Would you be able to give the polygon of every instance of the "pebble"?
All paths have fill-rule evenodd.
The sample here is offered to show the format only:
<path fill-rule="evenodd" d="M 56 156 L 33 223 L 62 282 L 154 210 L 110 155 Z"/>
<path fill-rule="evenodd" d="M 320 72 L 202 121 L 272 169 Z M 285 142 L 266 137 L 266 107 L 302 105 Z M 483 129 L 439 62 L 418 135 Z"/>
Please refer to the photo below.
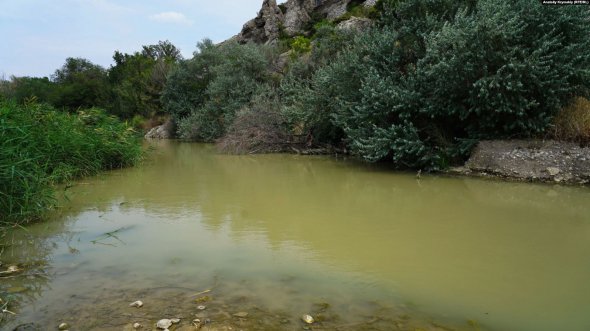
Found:
<path fill-rule="evenodd" d="M 173 324 L 171 320 L 167 319 L 162 319 L 158 321 L 156 325 L 157 328 L 166 330 L 167 329 Z"/>
<path fill-rule="evenodd" d="M 200 310 L 205 310 L 206 308 L 206 306 L 202 305 L 197 306 L 197 309 Z"/>
<path fill-rule="evenodd" d="M 141 308 L 143 306 L 143 302 L 138 300 L 139 301 L 132 302 L 134 303 L 129 304 L 130 307 L 134 307 Z"/>
<path fill-rule="evenodd" d="M 61 323 L 60 325 L 59 323 L 58 329 L 62 331 L 69 329 L 69 325 L 66 323 Z"/>
<path fill-rule="evenodd" d="M 304 315 L 301 318 L 305 323 L 310 324 L 314 323 L 314 318 L 310 315 L 306 315 L 308 314 Z"/>
<path fill-rule="evenodd" d="M 134 323 L 133 326 L 134 329 L 138 329 L 142 328 L 142 325 L 139 323 Z"/>

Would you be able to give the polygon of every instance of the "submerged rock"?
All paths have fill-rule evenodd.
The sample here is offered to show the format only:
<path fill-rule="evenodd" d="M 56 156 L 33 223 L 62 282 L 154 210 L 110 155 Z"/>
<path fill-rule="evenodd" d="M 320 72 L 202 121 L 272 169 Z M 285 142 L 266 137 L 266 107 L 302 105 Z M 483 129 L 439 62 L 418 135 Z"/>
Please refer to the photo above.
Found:
<path fill-rule="evenodd" d="M 173 324 L 171 320 L 169 319 L 162 319 L 157 322 L 156 327 L 159 329 L 163 329 L 165 330 L 169 328 Z"/>
<path fill-rule="evenodd" d="M 134 303 L 129 304 L 130 307 L 134 307 L 141 308 L 143 306 L 143 302 L 138 300 L 139 301 L 132 302 Z"/>
<path fill-rule="evenodd" d="M 313 324 L 314 322 L 314 318 L 310 315 L 306 314 L 301 317 L 302 321 L 308 324 Z"/>

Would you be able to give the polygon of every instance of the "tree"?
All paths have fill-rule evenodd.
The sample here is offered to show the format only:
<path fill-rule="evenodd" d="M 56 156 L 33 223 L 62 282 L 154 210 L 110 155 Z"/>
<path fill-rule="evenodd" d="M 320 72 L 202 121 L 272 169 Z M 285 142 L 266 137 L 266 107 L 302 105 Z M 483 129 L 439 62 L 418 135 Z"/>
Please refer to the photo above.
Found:
<path fill-rule="evenodd" d="M 110 107 L 111 112 L 125 118 L 130 118 L 137 114 L 146 117 L 152 117 L 162 112 L 162 104 L 160 100 L 167 81 L 168 74 L 181 59 L 180 50 L 168 41 L 160 41 L 158 44 L 143 46 L 142 51 L 131 54 L 126 54 L 116 51 L 113 56 L 115 63 L 109 70 L 109 79 L 112 86 L 112 103 Z"/>
<path fill-rule="evenodd" d="M 30 100 L 34 100 L 51 104 L 55 103 L 56 93 L 56 84 L 52 82 L 46 77 L 41 78 L 33 77 L 13 77 L 11 82 L 6 82 L 6 88 L 10 88 L 10 95 L 17 103 L 22 104 Z"/>
<path fill-rule="evenodd" d="M 53 74 L 52 80 L 57 86 L 56 96 L 54 102 L 56 106 L 74 110 L 80 108 L 87 108 L 97 106 L 105 106 L 108 102 L 108 95 L 107 74 L 105 69 L 98 65 L 94 64 L 88 60 L 80 58 L 67 58 L 65 64 Z"/>

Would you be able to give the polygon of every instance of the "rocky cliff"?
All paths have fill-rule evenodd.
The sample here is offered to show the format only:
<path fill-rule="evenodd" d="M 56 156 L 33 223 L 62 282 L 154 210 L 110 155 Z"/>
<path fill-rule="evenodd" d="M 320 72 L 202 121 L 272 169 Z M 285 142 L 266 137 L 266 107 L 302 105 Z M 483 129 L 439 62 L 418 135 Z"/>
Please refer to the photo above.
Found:
<path fill-rule="evenodd" d="M 330 20 L 334 20 L 345 14 L 348 6 L 353 0 L 289 0 L 280 7 L 275 0 L 264 0 L 261 9 L 256 17 L 246 23 L 237 38 L 238 42 L 243 43 L 251 42 L 268 44 L 276 42 L 281 34 L 281 32 L 289 36 L 294 36 L 305 32 L 304 29 L 309 22 L 318 18 L 324 18 Z M 375 0 L 366 0 L 362 5 L 369 6 L 375 6 Z"/>

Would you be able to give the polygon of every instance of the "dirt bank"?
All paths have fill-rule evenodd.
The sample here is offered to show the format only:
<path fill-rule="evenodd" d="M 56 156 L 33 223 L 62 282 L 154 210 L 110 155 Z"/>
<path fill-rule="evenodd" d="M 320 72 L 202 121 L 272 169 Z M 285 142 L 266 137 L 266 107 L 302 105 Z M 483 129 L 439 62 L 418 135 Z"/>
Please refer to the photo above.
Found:
<path fill-rule="evenodd" d="M 497 141 L 483 141 L 479 143 L 464 167 L 452 168 L 449 172 L 453 174 L 480 176 L 492 176 L 524 181 L 548 182 L 574 184 L 588 184 L 590 180 L 590 147 L 581 147 L 577 144 L 550 140 L 499 140 Z"/>

